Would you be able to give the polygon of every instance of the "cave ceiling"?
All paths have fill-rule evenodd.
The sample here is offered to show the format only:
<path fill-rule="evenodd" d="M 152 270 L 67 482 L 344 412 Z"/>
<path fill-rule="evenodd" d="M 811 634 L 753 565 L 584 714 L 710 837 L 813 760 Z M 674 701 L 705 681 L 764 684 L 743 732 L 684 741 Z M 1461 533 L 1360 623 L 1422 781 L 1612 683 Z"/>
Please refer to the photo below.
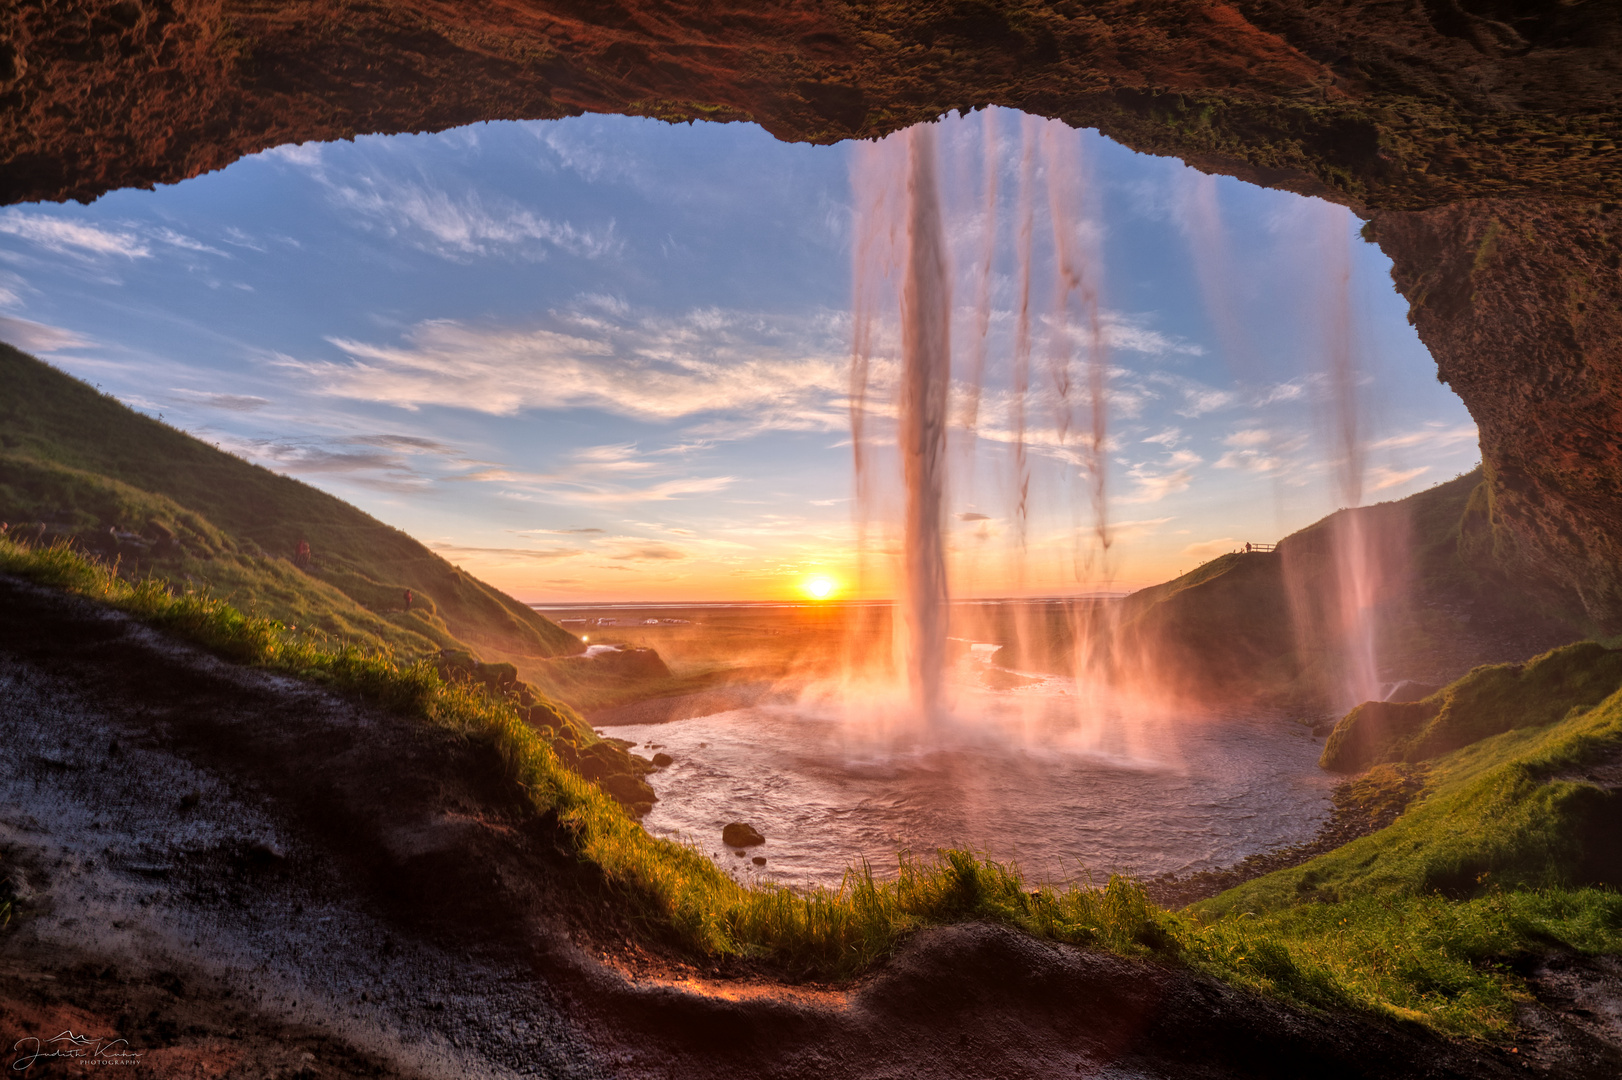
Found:
<path fill-rule="evenodd" d="M 1489 480 L 1483 544 L 1501 571 L 1576 597 L 1595 624 L 1622 629 L 1622 225 L 1622 5 L 1612 0 L 1078 0 L 1067 2 L 758 0 L 13 0 L 0 9 L 0 203 L 93 198 L 115 188 L 177 182 L 281 143 L 443 129 L 472 122 L 609 112 L 681 120 L 753 121 L 781 139 L 821 142 L 880 136 L 947 111 L 998 104 L 1096 129 L 1137 151 L 1176 156 L 1198 168 L 1344 203 L 1367 218 L 1440 371 L 1477 418 Z"/>
<path fill-rule="evenodd" d="M 1251 0 L 1101 0 L 1048 3 L 977 0 L 855 3 L 794 0 L 497 0 L 481 3 L 426 0 L 15 0 L 0 10 L 1 200 L 90 199 L 111 188 L 175 182 L 276 144 L 406 131 L 432 131 L 483 120 L 560 117 L 593 110 L 674 120 L 751 120 L 783 139 L 822 142 L 882 135 L 949 110 L 996 103 L 1098 129 L 1126 145 L 1270 185 L 1329 195 L 1360 209 L 1416 210 L 1473 197 L 1555 192 L 1574 198 L 1615 198 L 1622 186 L 1616 137 L 1622 122 L 1622 19 L 1613 0 Z"/>

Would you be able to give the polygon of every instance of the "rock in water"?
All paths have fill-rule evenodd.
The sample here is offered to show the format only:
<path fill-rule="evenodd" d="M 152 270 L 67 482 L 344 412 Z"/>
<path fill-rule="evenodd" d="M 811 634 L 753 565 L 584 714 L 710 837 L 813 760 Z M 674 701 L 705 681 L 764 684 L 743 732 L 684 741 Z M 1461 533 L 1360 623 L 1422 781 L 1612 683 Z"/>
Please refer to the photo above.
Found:
<path fill-rule="evenodd" d="M 722 832 L 722 840 L 727 847 L 740 848 L 763 844 L 765 840 L 764 836 L 750 825 L 739 822 L 734 822 L 725 826 Z"/>
<path fill-rule="evenodd" d="M 762 856 L 756 856 L 751 859 L 752 864 L 756 866 L 765 866 L 767 862 L 766 858 Z"/>

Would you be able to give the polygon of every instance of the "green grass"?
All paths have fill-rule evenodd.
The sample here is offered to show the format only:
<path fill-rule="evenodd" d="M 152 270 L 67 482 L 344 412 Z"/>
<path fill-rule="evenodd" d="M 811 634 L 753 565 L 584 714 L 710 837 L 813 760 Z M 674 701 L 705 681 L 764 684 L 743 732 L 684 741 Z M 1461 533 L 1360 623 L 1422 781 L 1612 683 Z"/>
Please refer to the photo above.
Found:
<path fill-rule="evenodd" d="M 1513 962 L 1551 947 L 1590 954 L 1622 952 L 1622 899 L 1613 889 L 1589 887 L 1582 840 L 1617 820 L 1614 796 L 1557 774 L 1595 762 L 1622 747 L 1622 694 L 1588 708 L 1545 706 L 1554 723 L 1516 728 L 1454 751 L 1430 764 L 1427 794 L 1392 826 L 1289 871 L 1268 875 L 1178 913 L 1157 908 L 1134 881 L 1113 876 L 1101 889 L 1028 882 L 1017 867 L 949 849 L 921 859 L 902 855 L 894 876 L 856 867 L 837 890 L 741 886 L 695 849 L 651 837 L 595 786 L 566 768 L 510 701 L 469 682 L 446 681 L 432 664 L 355 647 L 338 648 L 264 617 L 243 614 L 216 597 L 173 590 L 156 579 L 132 581 L 66 547 L 34 548 L 0 538 L 0 569 L 107 603 L 236 659 L 314 679 L 491 744 L 540 812 L 553 812 L 576 850 L 649 934 L 700 957 L 758 957 L 791 977 L 852 977 L 894 952 L 910 933 L 929 925 L 979 918 L 1015 926 L 1035 936 L 1178 964 L 1305 1008 L 1358 1010 L 1416 1021 L 1440 1032 L 1479 1038 L 1507 1038 L 1526 988 Z"/>
<path fill-rule="evenodd" d="M 1357 707 L 1334 728 L 1319 763 L 1332 771 L 1355 772 L 1381 762 L 1413 762 L 1428 759 L 1512 729 L 1549 725 L 1570 710 L 1591 708 L 1622 687 L 1622 652 L 1589 640 L 1553 650 L 1522 665 L 1484 665 L 1417 703 L 1367 702 Z"/>
<path fill-rule="evenodd" d="M 1591 784 L 1563 777 L 1616 754 L 1622 745 L 1622 694 L 1611 694 L 1595 705 L 1587 680 L 1545 681 L 1524 719 L 1537 726 L 1517 726 L 1432 759 L 1423 797 L 1391 826 L 1295 868 L 1259 878 L 1189 909 L 1216 947 L 1206 959 L 1235 980 L 1303 1001 L 1317 1000 L 1319 988 L 1331 986 L 1357 1007 L 1422 1021 L 1445 1032 L 1475 1035 L 1508 1034 L 1524 985 L 1508 963 L 1552 948 L 1587 953 L 1622 953 L 1622 899 L 1613 888 L 1622 877 L 1622 798 Z M 1252 975 L 1222 954 L 1248 950 L 1258 942 L 1267 946 L 1271 969 Z M 1467 675 L 1461 697 L 1509 678 L 1516 670 L 1504 665 Z M 1598 647 L 1575 647 L 1570 656 L 1609 659 Z"/>
<path fill-rule="evenodd" d="M 35 548 L 0 537 L 0 570 L 103 602 L 204 645 L 236 661 L 280 670 L 350 691 L 390 708 L 491 743 L 541 813 L 554 812 L 581 856 L 593 864 L 648 930 L 698 955 L 764 957 L 797 974 L 828 977 L 851 976 L 892 952 L 908 934 L 927 924 L 967 918 L 992 918 L 1056 939 L 1138 953 L 1170 947 L 1173 917 L 1149 904 L 1140 885 L 1114 877 L 1101 889 L 1033 888 L 1015 868 L 951 850 L 929 858 L 901 857 L 895 878 L 881 881 L 866 867 L 848 874 L 841 889 L 803 892 L 773 887 L 744 888 L 694 848 L 651 837 L 595 785 L 567 769 L 512 702 L 468 681 L 446 681 L 427 660 L 404 661 L 385 651 L 349 646 L 336 648 L 269 618 L 244 614 L 219 598 L 196 592 L 176 592 L 155 577 L 132 581 L 64 545 Z"/>
<path fill-rule="evenodd" d="M 267 615 L 297 624 L 326 619 L 333 633 L 406 652 L 453 647 L 545 658 L 581 651 L 579 640 L 521 603 L 472 577 L 399 530 L 324 492 L 245 461 L 138 412 L 9 345 L 0 347 L 0 521 L 44 523 L 54 535 L 101 536 L 111 525 L 152 538 L 167 530 L 180 540 L 181 552 L 141 555 L 142 568 L 180 586 L 191 580 L 264 607 Z M 308 539 L 315 557 L 310 569 L 294 571 L 291 560 L 301 539 Z M 401 611 L 407 588 L 414 592 L 414 612 Z"/>

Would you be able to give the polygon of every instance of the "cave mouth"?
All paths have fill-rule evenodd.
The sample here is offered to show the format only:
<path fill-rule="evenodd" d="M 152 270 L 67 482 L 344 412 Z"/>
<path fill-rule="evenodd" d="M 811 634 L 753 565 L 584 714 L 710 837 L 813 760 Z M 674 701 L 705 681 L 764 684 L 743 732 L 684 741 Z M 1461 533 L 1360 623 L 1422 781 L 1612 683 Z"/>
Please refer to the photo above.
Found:
<path fill-rule="evenodd" d="M 144 409 L 266 465 L 316 483 L 419 535 L 440 537 L 468 568 L 527 601 L 744 599 L 783 595 L 819 566 L 852 581 L 848 417 L 852 244 L 851 145 L 782 144 L 751 124 L 674 125 L 617 116 L 584 116 L 278 148 L 169 188 L 118 191 L 87 207 L 29 204 L 0 214 L 8 339 Z M 1344 271 L 1356 440 L 1368 450 L 1363 485 L 1369 502 L 1401 497 L 1475 466 L 1472 420 L 1435 371 L 1390 283 L 1390 264 L 1339 207 L 1133 153 L 1091 131 L 1074 139 L 1074 239 L 1094 251 L 1109 357 L 1111 565 L 1078 582 L 1064 538 L 1094 513 L 1073 480 L 1060 426 L 1053 402 L 1055 381 L 1084 375 L 1055 369 L 1053 203 L 1037 192 L 1031 304 L 1029 566 L 1011 577 L 1009 357 L 1013 350 L 1022 125 L 1069 129 L 998 108 L 946 120 L 939 128 L 959 373 L 978 362 L 986 373 L 976 459 L 957 473 L 949 512 L 978 580 L 954 581 L 954 595 L 1138 587 L 1164 580 L 1246 542 L 1271 542 L 1349 501 L 1330 478 L 1345 452 L 1330 381 L 1335 329 L 1324 298 Z M 742 498 L 797 521 L 762 528 L 749 576 L 734 575 L 722 544 L 738 542 L 694 509 Z M 988 116 L 1004 234 L 985 260 Z"/>
<path fill-rule="evenodd" d="M 449 559 L 532 605 L 784 601 L 813 574 L 853 602 L 892 594 L 900 478 L 892 459 L 900 329 L 881 313 L 869 331 L 868 481 L 853 515 L 849 441 L 853 263 L 897 288 L 902 268 L 856 224 L 864 200 L 895 199 L 895 180 L 863 183 L 850 158 L 880 148 L 782 143 L 749 124 L 675 126 L 627 117 L 588 116 L 276 148 L 170 188 L 112 193 L 88 208 L 24 205 L 1 217 L 11 340 L 141 409 L 258 463 L 325 488 L 426 540 Z M 1342 505 L 1403 497 L 1475 466 L 1474 426 L 1406 322 L 1385 261 L 1344 208 L 1151 158 L 1055 122 L 994 108 L 937 123 L 942 235 L 950 258 L 953 476 L 946 515 L 954 597 L 1121 596 L 1252 544 L 1268 545 Z M 834 884 L 853 859 L 958 843 L 1043 864 L 1151 874 L 1208 870 L 1305 837 L 1326 813 L 1326 789 L 1303 731 L 1198 707 L 1114 700 L 1081 717 L 1087 673 L 1012 675 L 966 660 L 954 668 L 953 716 L 1002 716 L 967 742 L 872 744 L 896 725 L 828 703 L 825 671 L 806 681 L 788 714 L 780 703 L 658 731 L 605 729 L 634 743 L 662 738 L 683 749 L 650 829 L 691 836 L 720 792 L 774 829 L 773 862 L 735 868 L 774 880 Z M 1102 413 L 1064 398 L 1088 379 L 1059 287 L 1067 246 L 1083 252 L 1106 364 Z M 873 800 L 862 779 L 909 791 L 854 831 L 830 827 Z M 985 804 L 1023 840 L 1012 848 L 972 828 Z M 1107 424 L 1089 488 L 1078 452 L 1100 415 Z M 790 776 L 802 790 L 790 809 L 771 783 L 749 798 L 749 776 Z M 1000 639 L 957 611 L 953 632 L 992 650 Z M 1236 818 L 1146 813 L 1166 806 L 1227 808 Z M 1023 337 L 1027 371 L 1016 389 L 1009 363 Z M 1067 788 L 1097 792 L 1096 806 L 1058 797 Z M 826 837 L 798 853 L 783 833 Z M 970 775 L 985 789 L 973 807 L 962 796 Z"/>

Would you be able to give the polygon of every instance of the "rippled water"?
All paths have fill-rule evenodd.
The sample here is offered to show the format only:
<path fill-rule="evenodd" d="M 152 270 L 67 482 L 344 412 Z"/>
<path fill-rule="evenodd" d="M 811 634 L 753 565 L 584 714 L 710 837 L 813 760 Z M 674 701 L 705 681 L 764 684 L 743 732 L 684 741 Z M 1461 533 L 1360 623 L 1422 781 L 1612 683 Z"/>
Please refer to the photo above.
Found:
<path fill-rule="evenodd" d="M 959 697 L 955 723 L 924 732 L 897 723 L 880 696 L 759 706 L 669 723 L 601 728 L 603 734 L 632 741 L 645 753 L 668 752 L 675 763 L 650 778 L 660 800 L 643 823 L 653 834 L 688 840 L 740 877 L 757 877 L 789 884 L 838 884 L 846 868 L 866 856 L 877 871 L 894 868 L 897 851 L 928 854 L 940 846 L 966 846 L 999 859 L 1015 858 L 1034 879 L 1071 880 L 1123 870 L 1146 876 L 1227 866 L 1255 852 L 1308 839 L 1327 816 L 1333 781 L 1315 766 L 1322 744 L 1300 725 L 1278 717 L 1196 715 L 1092 703 L 1079 706 L 1073 684 L 1047 678 L 1037 685 L 1003 693 L 981 691 Z M 740 857 L 720 844 L 721 828 L 730 821 L 750 822 L 768 841 Z M 756 854 L 768 859 L 763 869 L 749 862 Z"/>

